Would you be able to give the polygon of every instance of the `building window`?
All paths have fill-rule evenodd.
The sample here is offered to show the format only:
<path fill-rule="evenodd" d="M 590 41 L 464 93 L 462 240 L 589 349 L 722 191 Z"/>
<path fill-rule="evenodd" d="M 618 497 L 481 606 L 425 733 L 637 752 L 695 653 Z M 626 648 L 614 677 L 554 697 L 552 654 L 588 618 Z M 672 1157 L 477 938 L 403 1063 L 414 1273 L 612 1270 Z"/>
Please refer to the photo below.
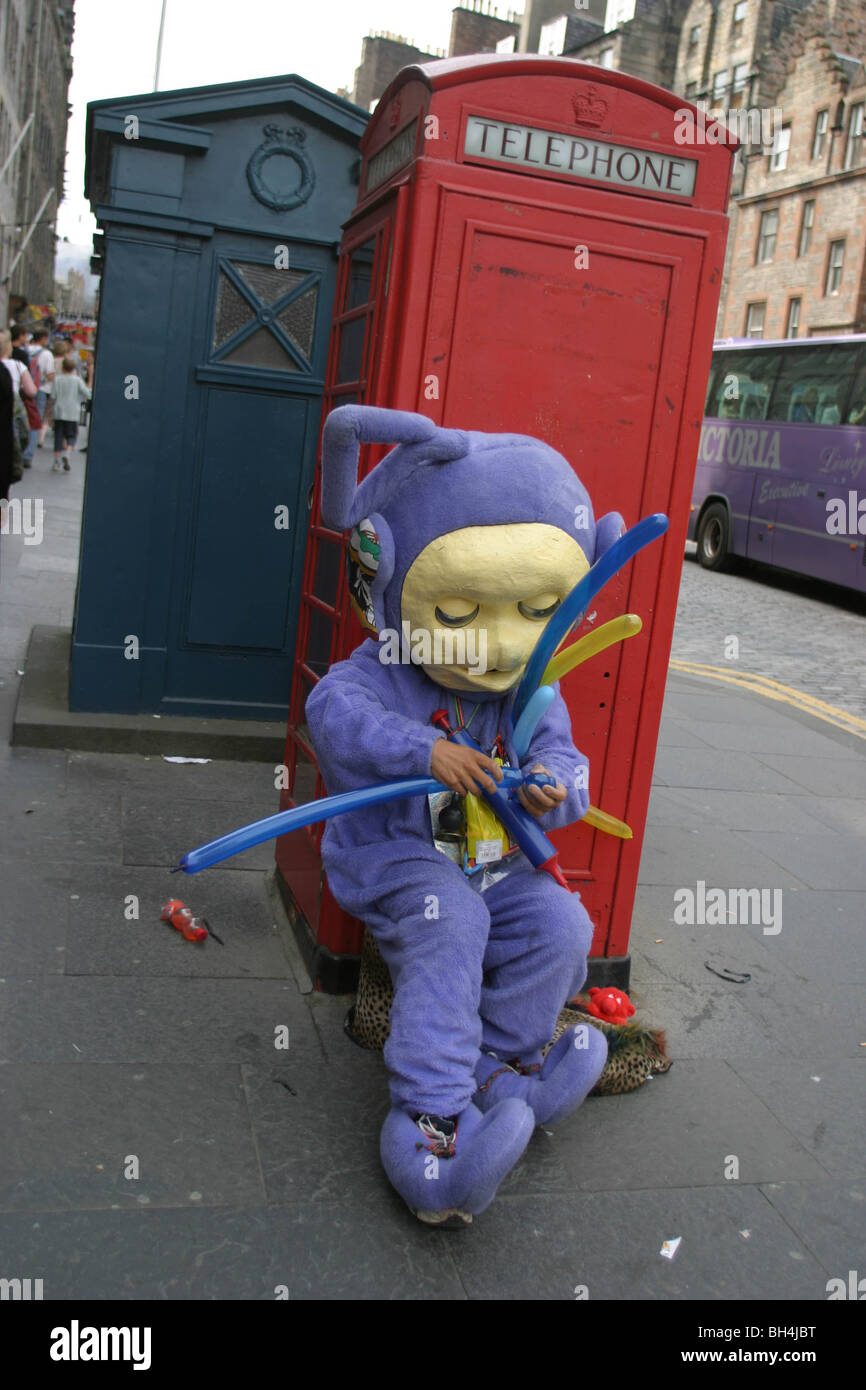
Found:
<path fill-rule="evenodd" d="M 729 82 L 729 75 L 728 70 L 723 70 L 715 74 L 713 82 L 713 98 L 717 99 L 724 96 Z"/>
<path fill-rule="evenodd" d="M 776 130 L 770 156 L 770 171 L 781 171 L 786 169 L 791 138 L 791 126 L 787 125 Z"/>
<path fill-rule="evenodd" d="M 766 302 L 748 304 L 747 308 L 745 337 L 750 338 L 763 338 Z"/>
<path fill-rule="evenodd" d="M 854 167 L 860 160 L 863 137 L 864 119 L 864 103 L 860 102 L 850 108 L 848 132 L 844 164 L 846 170 Z"/>
<path fill-rule="evenodd" d="M 614 48 L 610 46 L 601 51 L 599 61 L 601 67 L 608 69 L 613 69 L 613 60 Z"/>
<path fill-rule="evenodd" d="M 561 55 L 565 44 L 567 23 L 567 15 L 563 14 L 551 22 L 541 26 L 539 45 L 538 50 L 540 54 L 555 56 Z"/>
<path fill-rule="evenodd" d="M 786 338 L 793 339 L 798 337 L 801 305 L 801 298 L 793 298 L 789 300 L 786 334 Z"/>
<path fill-rule="evenodd" d="M 818 159 L 823 155 L 826 143 L 829 117 L 829 109 L 824 109 L 816 113 L 811 156 L 812 160 Z"/>
<path fill-rule="evenodd" d="M 696 50 L 699 44 L 701 33 L 701 25 L 695 25 L 690 29 L 689 44 L 689 51 L 693 51 Z"/>
<path fill-rule="evenodd" d="M 733 91 L 736 93 L 743 91 L 747 83 L 748 63 L 742 63 L 734 66 L 733 71 Z"/>
<path fill-rule="evenodd" d="M 840 239 L 830 243 L 825 292 L 825 296 L 839 294 L 842 278 L 845 246 L 845 239 Z"/>
<path fill-rule="evenodd" d="M 741 37 L 744 31 L 744 24 L 747 8 L 746 0 L 738 0 L 733 9 L 732 28 L 732 39 L 735 41 Z"/>
<path fill-rule="evenodd" d="M 778 228 L 779 215 L 777 210 L 761 213 L 756 264 L 768 262 L 773 259 Z"/>
<path fill-rule="evenodd" d="M 815 216 L 815 200 L 807 200 L 803 205 L 798 246 L 798 257 L 805 255 L 810 250 Z"/>

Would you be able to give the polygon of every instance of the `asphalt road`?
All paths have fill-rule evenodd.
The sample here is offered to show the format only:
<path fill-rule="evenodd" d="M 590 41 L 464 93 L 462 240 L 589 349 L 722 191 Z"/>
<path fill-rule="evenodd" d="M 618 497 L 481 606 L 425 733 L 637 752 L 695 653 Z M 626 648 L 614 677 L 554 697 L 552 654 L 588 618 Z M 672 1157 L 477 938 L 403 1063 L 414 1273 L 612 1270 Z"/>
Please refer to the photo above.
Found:
<path fill-rule="evenodd" d="M 866 595 L 759 566 L 745 567 L 740 571 L 722 574 L 705 570 L 690 556 L 684 562 L 671 657 L 729 669 L 734 673 L 757 673 L 813 695 L 855 715 L 866 716 Z"/>

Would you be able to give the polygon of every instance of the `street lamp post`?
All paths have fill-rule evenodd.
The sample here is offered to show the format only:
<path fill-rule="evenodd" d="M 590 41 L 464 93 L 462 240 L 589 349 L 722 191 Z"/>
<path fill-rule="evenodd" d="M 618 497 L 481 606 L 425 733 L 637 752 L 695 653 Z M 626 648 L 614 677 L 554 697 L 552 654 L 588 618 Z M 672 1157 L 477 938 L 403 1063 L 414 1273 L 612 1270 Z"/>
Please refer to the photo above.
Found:
<path fill-rule="evenodd" d="M 157 46 L 153 86 L 154 91 L 158 90 L 165 19 L 166 14 L 167 0 L 162 0 L 160 21 Z"/>

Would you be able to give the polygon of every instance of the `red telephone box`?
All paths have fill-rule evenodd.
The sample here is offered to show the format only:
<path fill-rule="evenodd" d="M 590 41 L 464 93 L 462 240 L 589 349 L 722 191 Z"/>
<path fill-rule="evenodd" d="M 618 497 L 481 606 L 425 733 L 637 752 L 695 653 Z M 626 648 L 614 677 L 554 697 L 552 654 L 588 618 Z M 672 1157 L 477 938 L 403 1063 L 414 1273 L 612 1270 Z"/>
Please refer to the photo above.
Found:
<path fill-rule="evenodd" d="M 597 515 L 618 509 L 630 526 L 651 512 L 665 512 L 672 523 L 666 537 L 640 554 L 601 594 L 579 632 L 631 610 L 643 617 L 643 632 L 587 663 L 562 681 L 577 746 L 589 756 L 591 803 L 630 824 L 635 838 L 626 842 L 579 823 L 553 834 L 562 867 L 596 923 L 589 982 L 627 985 L 629 932 L 675 613 L 727 233 L 726 209 L 735 139 L 710 144 L 702 115 L 673 94 L 628 76 L 562 58 L 497 54 L 447 60 L 402 69 L 383 96 L 362 139 L 361 192 L 344 232 L 323 411 L 355 401 L 426 413 L 440 425 L 537 435 L 566 456 L 587 488 Z M 309 690 L 333 662 L 346 658 L 365 635 L 349 605 L 342 537 L 321 525 L 317 481 L 313 502 L 286 751 L 289 780 L 284 807 L 325 794 L 302 713 Z M 320 863 L 320 825 L 283 837 L 277 844 L 278 874 L 316 984 L 327 990 L 350 989 L 363 928 L 331 898 Z M 372 445 L 361 452 L 361 477 L 388 449 Z"/>

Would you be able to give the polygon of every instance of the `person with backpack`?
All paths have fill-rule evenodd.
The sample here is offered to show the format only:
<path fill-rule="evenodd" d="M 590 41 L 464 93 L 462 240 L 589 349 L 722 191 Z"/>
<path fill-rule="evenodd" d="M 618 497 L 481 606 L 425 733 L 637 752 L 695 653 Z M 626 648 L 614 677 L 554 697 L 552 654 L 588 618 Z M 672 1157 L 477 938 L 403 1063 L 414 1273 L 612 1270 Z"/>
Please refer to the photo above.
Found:
<path fill-rule="evenodd" d="M 15 442 L 15 457 L 13 463 L 13 482 L 21 477 L 21 468 L 30 467 L 30 458 L 39 431 L 32 430 L 25 406 L 27 401 L 35 402 L 36 388 L 28 369 L 14 353 L 13 342 L 13 331 L 0 331 L 0 360 L 11 378 L 13 389 L 13 435 Z"/>
<path fill-rule="evenodd" d="M 13 412 L 14 392 L 10 374 L 4 370 L 0 370 L 0 504 L 8 499 L 10 486 L 15 479 L 14 459 L 15 447 L 13 428 Z"/>
<path fill-rule="evenodd" d="M 53 355 L 48 348 L 49 333 L 47 329 L 40 327 L 33 332 L 30 349 L 31 353 L 30 371 L 37 389 L 36 405 L 40 418 L 40 429 L 37 447 L 42 448 L 47 427 L 46 412 L 48 397 L 48 389 L 55 376 L 55 365 Z"/>

